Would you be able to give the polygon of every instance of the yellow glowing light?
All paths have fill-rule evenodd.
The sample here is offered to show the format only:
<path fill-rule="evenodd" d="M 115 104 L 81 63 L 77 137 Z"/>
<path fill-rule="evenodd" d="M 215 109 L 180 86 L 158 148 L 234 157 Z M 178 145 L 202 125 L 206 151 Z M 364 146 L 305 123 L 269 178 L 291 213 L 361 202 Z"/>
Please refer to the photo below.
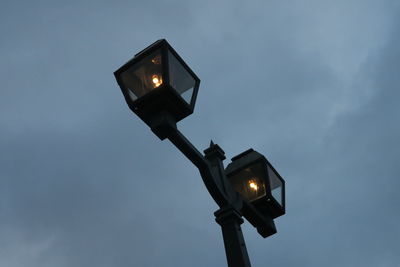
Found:
<path fill-rule="evenodd" d="M 252 180 L 250 180 L 249 183 L 249 187 L 252 189 L 257 191 L 258 190 L 258 186 L 257 183 L 256 183 Z"/>
<path fill-rule="evenodd" d="M 162 83 L 162 79 L 157 75 L 153 75 L 152 77 L 152 81 L 155 88 L 160 86 Z"/>
<path fill-rule="evenodd" d="M 156 57 L 151 60 L 151 61 L 153 64 L 157 64 L 157 65 L 161 63 L 161 59 L 160 56 L 156 56 Z"/>

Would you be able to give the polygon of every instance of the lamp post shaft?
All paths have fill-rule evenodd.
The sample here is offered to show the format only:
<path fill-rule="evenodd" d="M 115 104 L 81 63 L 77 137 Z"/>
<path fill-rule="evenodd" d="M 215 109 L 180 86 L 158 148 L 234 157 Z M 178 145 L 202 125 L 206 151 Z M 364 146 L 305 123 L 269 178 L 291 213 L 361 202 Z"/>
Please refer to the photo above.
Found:
<path fill-rule="evenodd" d="M 251 267 L 251 266 L 244 239 L 240 224 L 241 225 L 244 222 L 241 216 L 233 207 L 229 207 L 218 210 L 214 214 L 216 218 L 216 222 L 221 226 L 223 237 L 227 261 L 229 267 Z"/>

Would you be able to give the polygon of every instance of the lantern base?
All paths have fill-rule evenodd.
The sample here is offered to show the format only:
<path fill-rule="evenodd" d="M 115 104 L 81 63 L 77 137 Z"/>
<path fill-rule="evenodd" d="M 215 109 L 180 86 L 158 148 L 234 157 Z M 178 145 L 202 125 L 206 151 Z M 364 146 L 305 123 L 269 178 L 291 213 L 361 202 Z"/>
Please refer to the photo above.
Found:
<path fill-rule="evenodd" d="M 193 113 L 193 109 L 179 97 L 177 93 L 172 90 L 167 86 L 163 86 L 163 87 L 151 92 L 144 96 L 134 101 L 130 99 L 129 95 L 125 94 L 125 98 L 128 105 L 130 109 L 148 125 L 151 127 L 152 120 L 157 117 L 161 114 L 167 113 L 172 116 L 175 123 L 181 120 L 189 115 Z"/>
<path fill-rule="evenodd" d="M 153 132 L 155 134 L 162 140 L 166 139 L 171 131 L 176 131 L 177 129 L 175 117 L 168 112 L 164 111 L 153 115 L 153 116 L 149 118 L 147 123 Z"/>

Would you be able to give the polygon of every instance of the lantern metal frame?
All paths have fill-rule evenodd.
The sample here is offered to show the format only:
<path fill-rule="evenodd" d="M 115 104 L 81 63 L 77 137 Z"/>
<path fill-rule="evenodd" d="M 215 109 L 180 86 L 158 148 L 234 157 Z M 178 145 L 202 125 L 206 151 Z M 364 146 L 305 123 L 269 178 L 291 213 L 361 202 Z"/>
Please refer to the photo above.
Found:
<path fill-rule="evenodd" d="M 130 60 L 114 72 L 114 75 L 120 87 L 126 101 L 130 109 L 142 119 L 147 124 L 151 127 L 152 120 L 161 113 L 167 112 L 174 121 L 177 122 L 193 113 L 200 83 L 200 80 L 197 76 L 168 42 L 164 39 L 160 39 L 138 53 Z M 161 58 L 162 85 L 150 91 L 134 100 L 131 97 L 129 93 L 130 89 L 126 87 L 121 77 L 121 75 L 135 65 L 139 65 L 149 56 L 156 52 L 158 52 Z M 178 93 L 176 89 L 171 86 L 170 78 L 170 62 L 169 53 L 176 58 L 179 63 L 188 73 L 194 79 L 194 85 L 192 95 L 189 103 Z"/>
<path fill-rule="evenodd" d="M 262 176 L 257 178 L 261 178 L 264 183 L 265 187 L 265 195 L 256 199 L 251 202 L 257 209 L 260 213 L 264 214 L 268 214 L 274 219 L 285 214 L 286 205 L 285 202 L 285 181 L 266 158 L 266 157 L 256 151 L 252 149 L 250 149 L 232 158 L 232 162 L 229 164 L 225 170 L 228 180 L 236 174 L 247 168 L 260 164 L 262 168 Z M 281 183 L 281 193 L 280 197 L 281 205 L 275 198 L 272 193 L 270 174 L 268 170 L 269 169 L 274 173 Z"/>

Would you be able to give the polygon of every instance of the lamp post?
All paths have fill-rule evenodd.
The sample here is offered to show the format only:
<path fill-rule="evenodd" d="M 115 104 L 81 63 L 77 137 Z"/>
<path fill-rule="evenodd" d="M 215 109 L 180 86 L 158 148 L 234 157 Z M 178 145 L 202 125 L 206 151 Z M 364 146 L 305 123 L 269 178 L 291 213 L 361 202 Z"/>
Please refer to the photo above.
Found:
<path fill-rule="evenodd" d="M 114 74 L 130 109 L 146 123 L 161 140 L 168 139 L 198 168 L 205 186 L 219 207 L 215 214 L 216 222 L 221 226 L 228 265 L 230 267 L 251 267 L 240 225 L 243 223 L 243 216 L 255 227 L 260 235 L 265 238 L 277 232 L 273 219 L 285 213 L 285 187 L 284 180 L 263 155 L 251 149 L 244 152 L 233 158 L 225 170 L 223 162 L 225 155 L 224 151 L 216 144 L 211 141 L 210 146 L 201 154 L 178 129 L 176 123 L 193 113 L 200 82 L 196 75 L 164 38 L 157 41 L 137 54 L 129 61 L 117 70 Z"/>

